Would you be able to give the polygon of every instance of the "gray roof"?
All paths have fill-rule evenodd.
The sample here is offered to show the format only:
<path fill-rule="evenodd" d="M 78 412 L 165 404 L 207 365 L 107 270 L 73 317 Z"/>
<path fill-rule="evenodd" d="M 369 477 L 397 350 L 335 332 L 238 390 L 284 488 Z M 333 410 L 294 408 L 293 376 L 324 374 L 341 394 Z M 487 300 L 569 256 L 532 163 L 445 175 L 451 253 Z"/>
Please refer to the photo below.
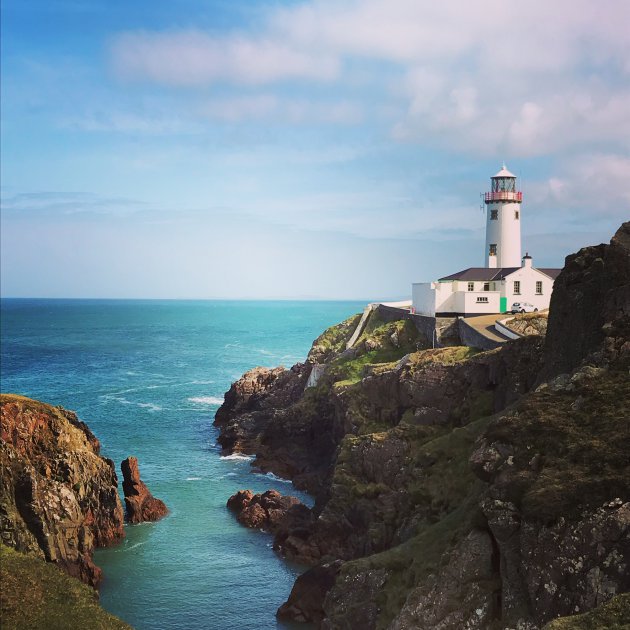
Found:
<path fill-rule="evenodd" d="M 454 274 L 440 278 L 439 281 L 451 281 L 455 280 L 468 281 L 490 281 L 501 280 L 520 269 L 520 267 L 500 268 L 475 267 L 465 269 Z M 535 268 L 539 271 L 555 280 L 562 269 L 548 268 Z"/>
<path fill-rule="evenodd" d="M 499 280 L 519 269 L 519 267 L 513 268 L 498 268 L 476 267 L 474 268 L 469 268 L 448 276 L 440 278 L 439 281 L 463 280 L 464 281 L 484 281 Z"/>

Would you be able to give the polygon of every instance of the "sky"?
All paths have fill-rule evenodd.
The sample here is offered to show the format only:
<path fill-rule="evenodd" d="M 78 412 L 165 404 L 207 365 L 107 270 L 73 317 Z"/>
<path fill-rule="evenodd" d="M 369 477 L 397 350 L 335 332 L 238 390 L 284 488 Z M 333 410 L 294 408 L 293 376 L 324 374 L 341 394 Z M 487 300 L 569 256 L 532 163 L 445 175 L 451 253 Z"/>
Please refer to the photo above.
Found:
<path fill-rule="evenodd" d="M 178 0 L 3 0 L 1 74 L 1 295 L 13 297 L 403 299 L 410 295 L 411 283 L 432 280 L 464 268 L 484 265 L 485 215 L 479 197 L 503 162 L 515 173 L 524 196 L 522 211 L 523 247 L 540 267 L 562 267 L 565 256 L 583 246 L 607 241 L 630 213 L 630 5 L 626 0 L 477 0 L 284 0 Z"/>

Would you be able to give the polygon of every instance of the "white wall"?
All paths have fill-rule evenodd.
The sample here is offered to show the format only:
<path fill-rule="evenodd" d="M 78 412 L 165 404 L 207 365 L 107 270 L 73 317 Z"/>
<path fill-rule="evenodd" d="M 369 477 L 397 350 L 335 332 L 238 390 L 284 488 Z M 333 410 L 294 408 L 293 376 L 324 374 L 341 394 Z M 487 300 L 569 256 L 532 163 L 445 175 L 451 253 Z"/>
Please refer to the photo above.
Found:
<path fill-rule="evenodd" d="M 483 263 L 487 267 L 519 267 L 521 263 L 521 204 L 516 202 L 506 202 L 496 201 L 488 204 L 486 210 L 487 215 L 486 240 Z M 491 243 L 497 244 L 496 264 L 490 264 L 489 257 L 489 247 Z M 490 219 L 492 210 L 498 210 L 498 219 L 494 220 Z M 515 219 L 517 211 L 519 218 Z"/>
<path fill-rule="evenodd" d="M 456 312 L 468 314 L 500 313 L 500 297 L 501 295 L 499 291 L 462 291 L 456 293 Z M 479 302 L 477 298 L 483 298 L 489 301 Z"/>
<path fill-rule="evenodd" d="M 514 302 L 528 302 L 534 305 L 539 310 L 548 309 L 553 287 L 553 280 L 541 272 L 532 267 L 521 267 L 519 270 L 507 276 L 502 288 L 502 293 L 507 299 L 507 307 L 509 311 Z M 542 281 L 543 285 L 542 294 L 536 294 L 536 281 Z M 514 294 L 514 281 L 520 281 L 520 294 Z"/>
<path fill-rule="evenodd" d="M 412 307 L 416 313 L 429 316 L 435 316 L 436 292 L 433 286 L 438 283 L 414 283 L 412 286 Z"/>

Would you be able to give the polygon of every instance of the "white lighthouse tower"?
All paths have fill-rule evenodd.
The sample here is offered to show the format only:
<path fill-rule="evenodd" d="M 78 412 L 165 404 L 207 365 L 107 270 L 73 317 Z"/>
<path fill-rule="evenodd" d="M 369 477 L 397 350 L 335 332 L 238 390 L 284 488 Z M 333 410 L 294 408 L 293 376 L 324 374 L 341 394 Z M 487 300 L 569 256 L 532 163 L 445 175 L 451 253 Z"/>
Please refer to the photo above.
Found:
<path fill-rule="evenodd" d="M 485 203 L 487 207 L 486 241 L 484 259 L 485 267 L 490 268 L 521 267 L 521 213 L 522 193 L 516 190 L 516 176 L 506 169 L 505 163 L 501 170 L 491 178 L 491 192 L 485 193 Z"/>

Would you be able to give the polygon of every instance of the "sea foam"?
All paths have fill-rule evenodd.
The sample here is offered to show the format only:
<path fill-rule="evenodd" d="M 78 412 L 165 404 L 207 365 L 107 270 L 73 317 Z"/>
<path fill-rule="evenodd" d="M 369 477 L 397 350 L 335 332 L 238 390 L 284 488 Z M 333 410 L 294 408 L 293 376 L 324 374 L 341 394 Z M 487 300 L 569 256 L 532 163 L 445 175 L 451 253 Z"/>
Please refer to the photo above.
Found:
<path fill-rule="evenodd" d="M 263 477 L 264 477 L 273 481 L 281 483 L 292 484 L 291 480 L 280 477 L 271 472 L 267 472 L 269 473 L 256 473 L 256 476 Z"/>
<path fill-rule="evenodd" d="M 192 397 L 188 398 L 188 401 L 200 404 L 213 405 L 220 405 L 224 403 L 223 398 L 212 396 L 202 396 L 198 397 Z"/>
<path fill-rule="evenodd" d="M 222 461 L 223 460 L 241 460 L 250 461 L 254 459 L 254 456 L 241 453 L 233 453 L 233 454 L 225 456 L 221 456 Z"/>

